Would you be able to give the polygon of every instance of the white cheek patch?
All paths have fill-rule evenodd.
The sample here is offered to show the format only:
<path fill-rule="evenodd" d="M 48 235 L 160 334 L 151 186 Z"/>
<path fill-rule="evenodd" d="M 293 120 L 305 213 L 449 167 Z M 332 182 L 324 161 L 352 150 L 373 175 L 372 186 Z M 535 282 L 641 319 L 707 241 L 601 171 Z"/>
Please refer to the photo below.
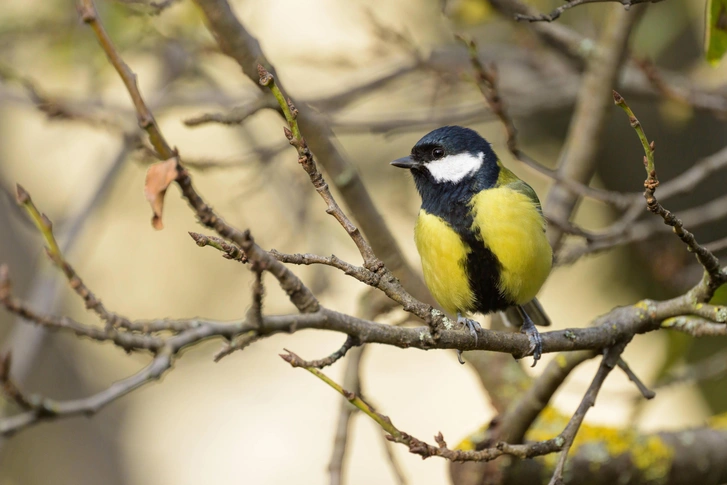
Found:
<path fill-rule="evenodd" d="M 466 152 L 458 154 L 447 156 L 441 159 L 430 162 L 425 165 L 428 170 L 436 182 L 449 182 L 456 183 L 478 170 L 482 165 L 485 153 L 481 152 L 475 156 Z"/>

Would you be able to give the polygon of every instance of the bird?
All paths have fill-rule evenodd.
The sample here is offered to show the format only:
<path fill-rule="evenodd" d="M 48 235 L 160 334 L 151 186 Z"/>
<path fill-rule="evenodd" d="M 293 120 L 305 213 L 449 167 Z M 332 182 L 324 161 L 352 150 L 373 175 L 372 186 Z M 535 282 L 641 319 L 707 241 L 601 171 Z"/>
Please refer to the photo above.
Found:
<path fill-rule="evenodd" d="M 393 161 L 390 165 L 410 170 L 422 201 L 414 229 L 416 247 L 420 256 L 425 282 L 433 297 L 446 312 L 457 317 L 457 322 L 473 334 L 476 342 L 480 324 L 468 317 L 475 313 L 504 312 L 507 322 L 520 325 L 530 344 L 528 355 L 532 355 L 535 365 L 542 355 L 542 340 L 534 324 L 546 326 L 551 324 L 536 296 L 550 273 L 553 259 L 552 249 L 546 236 L 546 223 L 538 196 L 532 188 L 503 165 L 487 140 L 471 129 L 459 126 L 444 126 L 431 131 L 416 143 L 408 156 Z M 464 362 L 458 350 L 459 363 Z"/>

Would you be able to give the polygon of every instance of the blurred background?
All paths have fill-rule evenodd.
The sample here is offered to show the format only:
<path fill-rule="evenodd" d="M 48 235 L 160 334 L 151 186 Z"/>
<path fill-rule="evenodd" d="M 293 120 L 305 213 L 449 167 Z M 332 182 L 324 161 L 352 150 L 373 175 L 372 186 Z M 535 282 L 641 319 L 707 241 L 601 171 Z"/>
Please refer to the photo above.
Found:
<path fill-rule="evenodd" d="M 251 272 L 213 251 L 198 248 L 185 232 L 201 230 L 175 186 L 167 195 L 164 230 L 155 232 L 142 190 L 150 158 L 136 138 L 136 117 L 124 87 L 70 1 L 0 3 L 0 261 L 8 264 L 16 293 L 40 310 L 95 321 L 45 258 L 41 239 L 14 203 L 14 184 L 21 183 L 52 220 L 68 257 L 80 275 L 110 309 L 132 318 L 205 316 L 214 319 L 239 319 L 249 307 Z M 493 119 L 472 79 L 466 51 L 452 36 L 462 32 L 477 40 L 483 60 L 497 62 L 503 96 L 521 132 L 521 146 L 543 164 L 554 167 L 568 127 L 580 79 L 579 68 L 542 44 L 523 26 L 501 17 L 482 0 L 451 0 L 444 6 L 435 0 L 393 0 L 386 2 L 311 0 L 272 0 L 264 2 L 231 1 L 239 18 L 259 41 L 292 98 L 327 117 L 342 149 L 358 169 L 377 206 L 416 270 L 420 269 L 411 231 L 420 200 L 408 175 L 387 165 L 431 129 L 449 123 L 469 125 L 491 141 L 505 164 L 534 187 L 544 201 L 551 181 L 509 157 L 503 125 Z M 214 364 L 219 341 L 204 343 L 186 351 L 164 378 L 114 402 L 96 416 L 40 424 L 0 443 L 0 485 L 71 484 L 326 483 L 340 397 L 306 373 L 293 369 L 277 356 L 285 346 L 308 360 L 329 354 L 343 343 L 342 335 L 311 331 L 265 339 Z M 358 264 L 356 249 L 315 193 L 283 135 L 281 119 L 265 109 L 234 125 L 183 123 L 204 113 L 226 113 L 255 99 L 258 90 L 218 48 L 192 2 L 181 0 L 160 12 L 140 1 L 98 1 L 100 17 L 126 61 L 139 76 L 139 85 L 169 142 L 180 150 L 200 192 L 233 226 L 251 229 L 259 245 L 287 252 L 331 253 Z M 472 367 L 458 365 L 454 352 L 407 350 L 372 345 L 363 359 L 362 378 L 367 396 L 402 429 L 426 440 L 441 430 L 452 445 L 488 422 L 494 413 Z M 699 270 L 677 238 L 661 233 L 654 239 L 584 258 L 555 270 L 540 295 L 557 328 L 584 326 L 616 305 L 679 294 L 699 279 Z M 78 398 L 98 391 L 141 368 L 150 357 L 26 325 L 2 310 L 0 314 L 0 345 L 13 352 L 13 376 L 25 391 L 60 399 Z M 704 1 L 671 0 L 651 5 L 631 37 L 631 54 L 669 70 L 681 83 L 723 95 L 727 65 L 711 68 L 703 59 Z M 659 389 L 657 399 L 637 406 L 638 394 L 621 373 L 613 373 L 586 421 L 648 430 L 676 429 L 703 424 L 707 416 L 727 409 L 722 381 L 687 382 Z M 724 146 L 727 130 L 719 113 L 660 98 L 651 89 L 622 90 L 656 146 L 660 179 L 668 180 Z M 593 185 L 626 192 L 642 191 L 643 173 L 639 143 L 623 114 L 614 107 L 603 136 Z M 652 383 L 675 367 L 720 350 L 724 340 L 698 341 L 660 332 L 636 337 L 624 356 L 641 378 Z M 395 483 L 380 430 L 364 416 L 354 417 L 346 474 L 348 484 Z M 326 306 L 354 314 L 363 285 L 328 267 L 294 268 Z M 393 449 L 410 484 L 448 484 L 447 463 L 437 458 L 423 461 L 400 446 Z M 570 10 L 557 21 L 595 39 L 612 4 L 593 4 Z M 554 400 L 559 409 L 572 414 L 598 363 L 592 361 L 574 372 Z M 697 207 L 724 194 L 726 176 L 718 172 L 693 192 L 670 201 L 673 211 Z M 583 201 L 574 220 L 588 229 L 603 228 L 619 215 L 599 202 Z M 293 311 L 282 292 L 270 283 L 265 307 L 268 314 Z M 700 225 L 694 232 L 704 242 L 727 236 L 724 221 Z M 559 0 L 530 0 L 544 13 L 559 4 Z M 327 372 L 340 381 L 344 366 L 340 361 Z"/>

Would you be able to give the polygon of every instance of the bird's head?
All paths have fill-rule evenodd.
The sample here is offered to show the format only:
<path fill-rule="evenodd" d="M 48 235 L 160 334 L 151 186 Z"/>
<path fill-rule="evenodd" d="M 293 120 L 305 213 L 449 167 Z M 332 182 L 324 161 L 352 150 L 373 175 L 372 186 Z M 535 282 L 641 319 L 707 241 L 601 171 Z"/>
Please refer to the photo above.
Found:
<path fill-rule="evenodd" d="M 470 129 L 458 126 L 445 126 L 432 131 L 419 140 L 412 149 L 409 156 L 394 160 L 391 164 L 397 167 L 410 169 L 418 185 L 423 184 L 457 184 L 474 180 L 480 182 L 484 189 L 495 184 L 499 171 L 497 163 L 497 158 L 489 143 L 476 132 Z"/>

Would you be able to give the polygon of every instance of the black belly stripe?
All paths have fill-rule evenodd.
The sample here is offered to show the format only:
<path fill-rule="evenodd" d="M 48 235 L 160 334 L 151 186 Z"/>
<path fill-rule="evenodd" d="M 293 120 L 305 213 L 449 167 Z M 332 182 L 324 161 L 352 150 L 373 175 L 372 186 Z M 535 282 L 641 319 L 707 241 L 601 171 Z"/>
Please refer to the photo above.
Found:
<path fill-rule="evenodd" d="M 475 297 L 474 308 L 462 309 L 466 312 L 477 312 L 485 314 L 502 310 L 513 305 L 512 301 L 500 293 L 498 285 L 500 279 L 501 265 L 498 259 L 485 244 L 483 238 L 472 230 L 473 218 L 469 206 L 469 202 L 473 194 L 471 187 L 450 187 L 433 186 L 425 198 L 423 193 L 422 209 L 426 212 L 441 218 L 454 229 L 469 249 L 467 259 L 461 263 L 465 268 L 471 290 Z M 449 184 L 440 184 L 444 186 Z"/>
<path fill-rule="evenodd" d="M 484 243 L 481 237 L 473 233 L 470 228 L 466 234 L 459 233 L 470 249 L 467 259 L 466 269 L 470 287 L 475 295 L 476 303 L 475 311 L 485 314 L 502 310 L 514 304 L 500 292 L 498 287 L 501 270 L 501 264 L 494 254 Z"/>

